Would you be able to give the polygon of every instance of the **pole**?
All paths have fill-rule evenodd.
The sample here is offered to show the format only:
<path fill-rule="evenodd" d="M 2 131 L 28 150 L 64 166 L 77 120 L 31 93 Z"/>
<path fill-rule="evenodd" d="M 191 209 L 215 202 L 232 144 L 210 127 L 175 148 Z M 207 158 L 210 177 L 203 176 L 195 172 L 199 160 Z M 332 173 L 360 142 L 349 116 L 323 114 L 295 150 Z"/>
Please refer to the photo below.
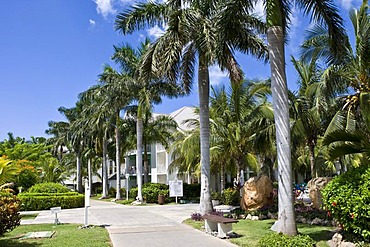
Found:
<path fill-rule="evenodd" d="M 88 207 L 90 207 L 90 191 L 88 179 L 86 179 L 85 182 L 85 202 L 84 219 L 84 226 L 87 227 L 88 227 Z"/>

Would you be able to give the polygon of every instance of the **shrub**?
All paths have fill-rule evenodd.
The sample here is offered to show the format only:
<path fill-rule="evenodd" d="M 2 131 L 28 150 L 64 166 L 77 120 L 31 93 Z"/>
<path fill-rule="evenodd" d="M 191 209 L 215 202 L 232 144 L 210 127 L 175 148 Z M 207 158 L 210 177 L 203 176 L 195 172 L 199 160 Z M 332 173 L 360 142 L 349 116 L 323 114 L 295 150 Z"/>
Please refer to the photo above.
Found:
<path fill-rule="evenodd" d="M 164 196 L 168 197 L 169 193 L 168 185 L 163 184 L 151 183 L 147 183 L 143 185 L 142 189 L 142 193 L 144 200 L 148 203 L 157 203 L 158 201 L 158 195 L 161 194 L 166 195 Z M 135 199 L 137 195 L 138 191 L 137 187 L 134 188 L 131 188 L 130 192 L 129 190 L 129 197 L 133 199 Z"/>
<path fill-rule="evenodd" d="M 370 224 L 368 223 L 370 220 L 370 168 L 366 166 L 361 166 L 363 167 L 356 168 L 336 177 L 324 188 L 322 192 L 324 205 L 333 218 L 337 220 L 342 226 L 345 231 L 360 236 L 366 241 L 370 241 Z"/>
<path fill-rule="evenodd" d="M 26 211 L 43 210 L 48 210 L 52 207 L 60 207 L 64 209 L 75 208 L 84 206 L 84 195 L 76 192 L 69 192 L 67 193 L 20 193 L 18 196 L 22 203 L 21 209 Z"/>
<path fill-rule="evenodd" d="M 264 237 L 260 239 L 257 246 L 260 247 L 279 247 L 283 246 L 288 247 L 310 247 L 315 246 L 315 242 L 313 239 L 306 235 L 299 235 L 290 237 L 281 233 L 273 233 L 271 234 L 265 235 Z"/>
<path fill-rule="evenodd" d="M 19 225 L 20 225 L 20 221 L 21 217 L 19 213 L 20 204 L 20 200 L 15 196 L 10 194 L 0 193 L 0 236 L 1 236 L 5 233 L 12 230 Z"/>
<path fill-rule="evenodd" d="M 236 206 L 240 205 L 240 194 L 239 190 L 237 190 L 232 188 L 228 188 L 224 190 L 222 194 L 222 198 L 223 204 L 228 205 Z"/>
<path fill-rule="evenodd" d="M 66 187 L 60 184 L 56 183 L 48 182 L 50 183 L 42 183 L 36 184 L 30 188 L 29 188 L 28 192 L 31 193 L 63 193 L 70 192 L 70 190 Z"/>
<path fill-rule="evenodd" d="M 110 197 L 116 197 L 116 192 L 117 192 L 116 188 L 112 187 L 110 189 L 109 187 L 108 194 Z M 126 189 L 124 188 L 122 188 L 120 189 L 121 193 L 121 197 L 125 197 L 126 195 Z"/>
<path fill-rule="evenodd" d="M 191 215 L 191 219 L 195 221 L 202 221 L 203 219 L 201 214 L 196 212 L 193 212 Z"/>
<path fill-rule="evenodd" d="M 198 200 L 200 196 L 201 186 L 199 183 L 195 184 L 191 184 L 183 183 L 183 199 L 187 200 L 191 200 L 195 199 Z"/>

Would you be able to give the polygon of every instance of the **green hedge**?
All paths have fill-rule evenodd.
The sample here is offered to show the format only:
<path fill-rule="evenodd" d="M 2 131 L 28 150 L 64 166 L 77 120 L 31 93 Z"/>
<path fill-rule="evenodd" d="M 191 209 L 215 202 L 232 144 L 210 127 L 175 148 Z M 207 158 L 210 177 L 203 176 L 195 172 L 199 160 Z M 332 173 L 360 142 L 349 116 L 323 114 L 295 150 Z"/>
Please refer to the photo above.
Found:
<path fill-rule="evenodd" d="M 311 247 L 315 246 L 315 242 L 313 239 L 306 235 L 299 235 L 290 237 L 281 233 L 273 233 L 271 234 L 265 235 L 264 237 L 260 239 L 257 246 L 260 247 L 283 247 L 281 246 L 288 247 Z"/>
<path fill-rule="evenodd" d="M 84 205 L 84 194 L 79 194 L 75 192 L 71 192 L 67 193 L 23 193 L 17 194 L 22 203 L 21 210 L 25 211 L 44 210 L 48 210 L 52 207 L 60 207 L 64 209 L 83 207 Z"/>
<path fill-rule="evenodd" d="M 166 199 L 166 203 L 170 201 L 169 197 L 169 192 L 168 185 L 164 184 L 151 183 L 147 183 L 143 185 L 142 189 L 142 193 L 144 200 L 148 203 L 157 203 L 158 201 L 158 195 L 161 194 L 165 195 Z M 129 197 L 133 199 L 135 199 L 137 195 L 138 191 L 137 187 L 134 188 L 131 188 L 130 192 L 129 190 Z"/>
<path fill-rule="evenodd" d="M 63 193 L 70 192 L 70 190 L 66 187 L 60 184 L 56 183 L 49 182 L 47 183 L 42 183 L 36 184 L 30 188 L 29 188 L 28 192 L 31 193 Z"/>

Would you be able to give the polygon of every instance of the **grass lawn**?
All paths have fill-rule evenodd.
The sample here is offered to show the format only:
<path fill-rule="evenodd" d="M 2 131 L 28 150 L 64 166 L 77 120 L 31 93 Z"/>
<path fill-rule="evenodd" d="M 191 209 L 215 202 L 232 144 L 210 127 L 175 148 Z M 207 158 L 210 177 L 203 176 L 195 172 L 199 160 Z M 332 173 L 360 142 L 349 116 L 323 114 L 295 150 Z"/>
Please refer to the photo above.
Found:
<path fill-rule="evenodd" d="M 39 215 L 37 214 L 23 214 L 25 215 L 21 215 L 21 219 L 24 220 L 29 220 L 34 219 Z"/>
<path fill-rule="evenodd" d="M 48 247 L 108 247 L 112 246 L 110 240 L 109 235 L 106 229 L 98 227 L 82 229 L 78 229 L 79 224 L 63 224 L 59 225 L 49 224 L 36 224 L 34 225 L 21 225 L 19 226 L 9 233 L 0 238 L 0 247 Z M 55 232 L 52 238 L 18 240 L 26 233 L 31 232 L 36 232 L 39 231 L 55 231 Z"/>
<path fill-rule="evenodd" d="M 256 246 L 260 238 L 267 234 L 272 233 L 270 229 L 275 220 L 249 221 L 251 220 L 239 220 L 239 222 L 233 225 L 233 231 L 241 237 L 235 238 L 231 238 L 230 241 L 235 244 L 239 246 L 246 247 L 251 247 Z M 333 227 L 317 226 L 297 223 L 299 233 L 308 235 L 316 241 L 318 247 L 328 247 L 327 240 L 331 239 Z M 200 230 L 204 230 L 204 221 L 195 221 L 188 219 L 183 222 L 189 225 L 196 229 Z"/>

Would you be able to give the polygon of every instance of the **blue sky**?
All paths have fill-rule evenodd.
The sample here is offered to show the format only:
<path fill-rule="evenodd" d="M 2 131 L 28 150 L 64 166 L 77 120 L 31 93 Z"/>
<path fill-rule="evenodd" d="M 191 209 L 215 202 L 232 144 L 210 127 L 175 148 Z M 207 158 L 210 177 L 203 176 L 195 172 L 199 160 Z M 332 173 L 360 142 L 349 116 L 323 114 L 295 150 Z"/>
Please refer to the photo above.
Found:
<path fill-rule="evenodd" d="M 147 36 L 154 38 L 160 35 L 161 27 L 155 27 L 133 35 L 124 37 L 113 29 L 115 15 L 133 2 L 129 0 L 2 0 L 0 11 L 0 85 L 1 89 L 0 104 L 1 108 L 0 129 L 0 140 L 7 138 L 7 133 L 12 131 L 15 136 L 24 137 L 28 140 L 32 136 L 44 136 L 50 120 L 59 121 L 64 120 L 57 110 L 60 106 L 73 107 L 79 94 L 96 83 L 97 77 L 102 71 L 103 64 L 108 63 L 112 64 L 110 57 L 113 52 L 113 46 L 123 42 L 128 42 L 135 46 Z M 291 54 L 298 55 L 298 45 L 303 39 L 303 30 L 307 28 L 307 20 L 303 19 L 294 8 L 293 13 L 290 42 L 286 49 L 288 58 Z M 269 66 L 243 55 L 238 55 L 238 61 L 242 66 L 248 78 L 266 78 L 270 75 Z M 197 89 L 195 84 L 191 96 L 175 100 L 166 100 L 160 105 L 155 107 L 155 112 L 168 113 L 186 105 L 198 105 Z M 342 15 L 348 24 L 348 10 L 354 7 L 359 8 L 361 0 L 338 0 Z M 226 75 L 222 73 L 216 68 L 211 68 L 211 81 L 213 85 L 227 83 Z M 287 59 L 287 66 L 288 84 L 291 89 L 295 89 L 296 76 Z M 256 6 L 257 11 L 262 7 Z"/>

